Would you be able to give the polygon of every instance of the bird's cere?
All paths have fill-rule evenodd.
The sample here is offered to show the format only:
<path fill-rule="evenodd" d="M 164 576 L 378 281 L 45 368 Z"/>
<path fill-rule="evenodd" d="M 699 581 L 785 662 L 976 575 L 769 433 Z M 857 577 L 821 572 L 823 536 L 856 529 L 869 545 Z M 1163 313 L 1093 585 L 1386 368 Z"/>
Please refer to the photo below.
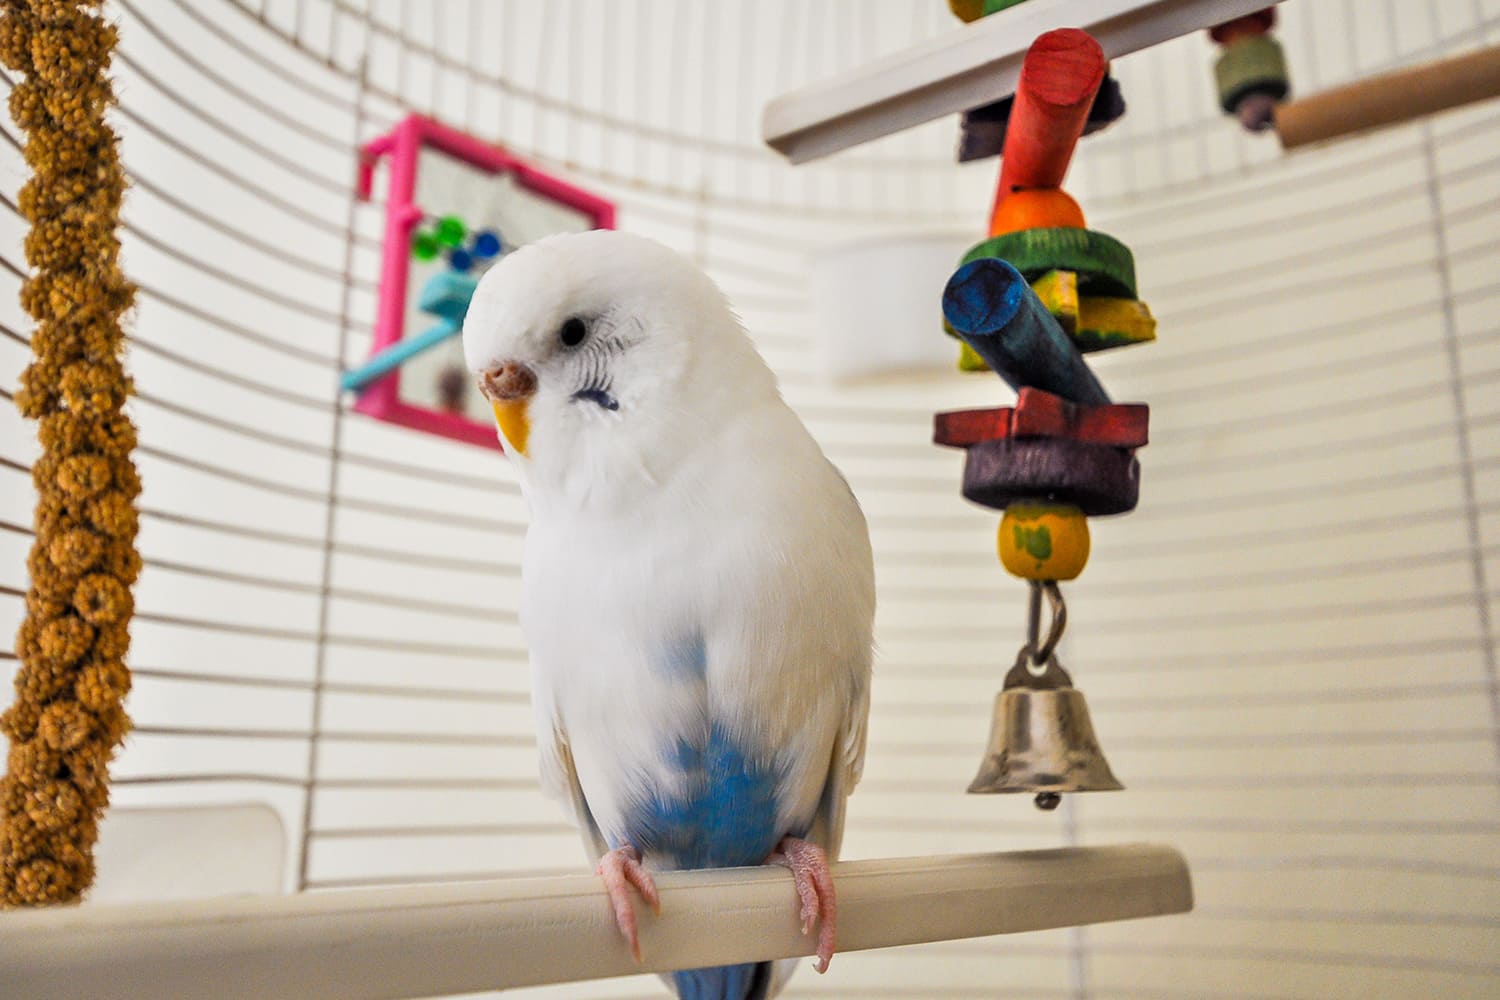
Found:
<path fill-rule="evenodd" d="M 484 372 L 480 379 L 480 391 L 491 400 L 498 427 L 508 451 L 526 456 L 529 434 L 528 403 L 537 390 L 537 378 L 531 367 L 512 361 L 507 361 Z"/>

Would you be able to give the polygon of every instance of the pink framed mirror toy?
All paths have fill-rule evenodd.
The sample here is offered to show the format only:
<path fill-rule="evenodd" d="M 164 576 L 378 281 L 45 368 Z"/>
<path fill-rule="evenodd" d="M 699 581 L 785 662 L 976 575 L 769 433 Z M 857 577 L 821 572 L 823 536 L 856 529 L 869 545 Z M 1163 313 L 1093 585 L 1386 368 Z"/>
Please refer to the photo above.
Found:
<path fill-rule="evenodd" d="M 555 233 L 614 227 L 614 204 L 544 172 L 496 146 L 422 116 L 412 115 L 361 148 L 358 197 L 370 199 L 377 163 L 388 161 L 388 191 L 379 297 L 371 352 L 363 364 L 342 373 L 342 389 L 359 393 L 353 409 L 375 418 L 449 438 L 500 449 L 490 405 L 473 386 L 463 361 L 459 332 L 476 284 L 487 269 L 517 247 Z"/>

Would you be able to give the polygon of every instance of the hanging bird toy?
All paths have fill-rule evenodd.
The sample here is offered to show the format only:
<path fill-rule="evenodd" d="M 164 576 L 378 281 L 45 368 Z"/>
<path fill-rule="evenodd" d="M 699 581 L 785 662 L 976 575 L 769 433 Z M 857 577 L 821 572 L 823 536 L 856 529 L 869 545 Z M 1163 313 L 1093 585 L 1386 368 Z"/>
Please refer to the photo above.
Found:
<path fill-rule="evenodd" d="M 989 748 L 969 792 L 1034 792 L 1039 808 L 1055 808 L 1062 792 L 1121 789 L 1095 739 L 1086 704 L 1055 655 L 1067 618 L 1059 583 L 1080 575 L 1091 551 L 1087 517 L 1126 513 L 1137 505 L 1140 473 L 1135 451 L 1147 443 L 1148 408 L 1143 404 L 1114 404 L 1083 358 L 1084 353 L 1153 340 L 1156 322 L 1137 294 L 1133 256 L 1117 239 L 1087 228 L 1081 208 L 1060 187 L 1106 72 L 1100 45 L 1083 30 L 1061 29 L 1040 36 L 1027 52 L 1009 118 L 989 237 L 968 253 L 946 286 L 942 304 L 947 332 L 961 340 L 960 369 L 994 372 L 1019 393 L 1014 407 L 938 413 L 934 442 L 967 450 L 961 493 L 972 502 L 1004 512 L 998 530 L 998 553 L 1005 570 L 1029 583 L 1028 636 L 997 698 Z M 1052 611 L 1046 636 L 1040 632 L 1043 599 Z"/>

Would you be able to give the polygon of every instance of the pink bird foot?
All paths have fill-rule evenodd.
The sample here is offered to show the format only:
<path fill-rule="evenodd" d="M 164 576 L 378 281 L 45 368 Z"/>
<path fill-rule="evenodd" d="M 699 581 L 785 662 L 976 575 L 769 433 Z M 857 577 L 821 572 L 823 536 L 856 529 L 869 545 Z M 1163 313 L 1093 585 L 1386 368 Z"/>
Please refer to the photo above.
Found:
<path fill-rule="evenodd" d="M 836 897 L 826 854 L 818 845 L 796 838 L 786 836 L 768 858 L 765 863 L 788 868 L 792 873 L 800 900 L 804 934 L 810 934 L 816 922 L 820 926 L 815 969 L 820 974 L 827 971 L 834 952 L 836 924 Z"/>
<path fill-rule="evenodd" d="M 618 928 L 630 947 L 633 957 L 638 964 L 642 961 L 638 932 L 638 926 L 631 894 L 632 886 L 652 908 L 656 915 L 660 915 L 660 898 L 652 877 L 642 864 L 641 856 L 637 849 L 627 844 L 612 850 L 602 856 L 596 869 L 596 874 L 602 877 L 611 900 Z"/>

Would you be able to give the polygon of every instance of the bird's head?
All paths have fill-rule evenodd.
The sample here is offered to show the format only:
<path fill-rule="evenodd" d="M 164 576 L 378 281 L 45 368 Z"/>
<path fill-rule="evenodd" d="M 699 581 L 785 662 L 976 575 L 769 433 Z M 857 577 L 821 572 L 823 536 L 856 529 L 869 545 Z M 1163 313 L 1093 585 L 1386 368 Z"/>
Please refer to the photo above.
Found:
<path fill-rule="evenodd" d="M 463 332 L 465 358 L 484 395 L 491 401 L 504 446 L 518 464 L 527 495 L 598 490 L 600 482 L 652 481 L 679 456 L 680 449 L 711 434 L 713 422 L 756 393 L 775 392 L 774 378 L 755 352 L 717 286 L 684 257 L 650 239 L 614 231 L 599 230 L 544 238 L 509 255 L 481 278 L 466 315 Z"/>

